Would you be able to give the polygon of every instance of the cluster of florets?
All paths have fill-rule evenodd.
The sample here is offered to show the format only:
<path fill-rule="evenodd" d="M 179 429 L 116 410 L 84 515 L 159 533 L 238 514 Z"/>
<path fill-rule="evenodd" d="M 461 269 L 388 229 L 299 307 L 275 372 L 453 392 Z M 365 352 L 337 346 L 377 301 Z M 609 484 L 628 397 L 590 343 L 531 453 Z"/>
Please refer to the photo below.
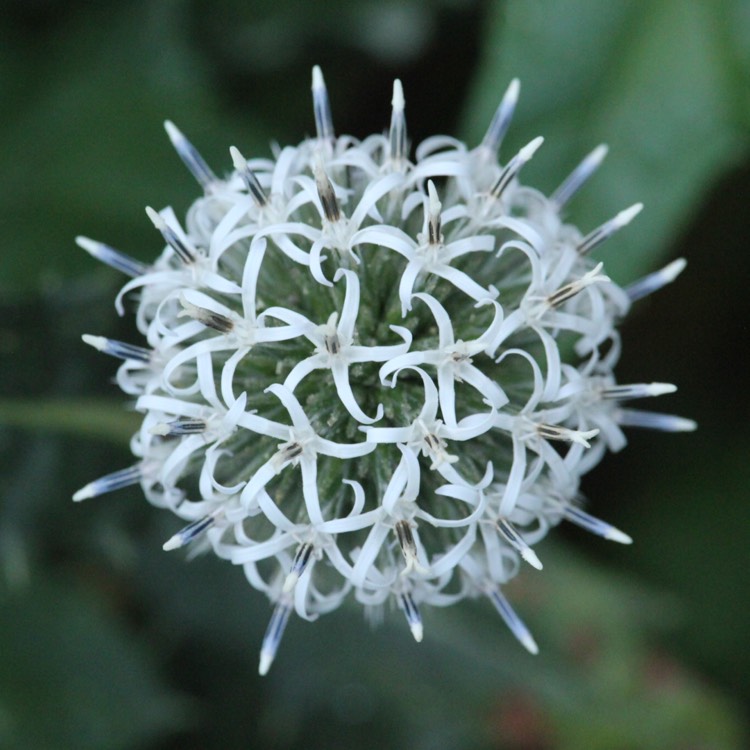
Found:
<path fill-rule="evenodd" d="M 473 149 L 448 136 L 428 137 L 410 159 L 401 84 L 394 83 L 390 129 L 362 140 L 334 136 L 327 93 L 320 70 L 314 68 L 312 89 L 317 136 L 275 152 L 273 158 L 247 160 L 232 147 L 233 172 L 219 179 L 171 122 L 165 125 L 177 152 L 205 191 L 189 210 L 184 229 L 170 208 L 146 211 L 166 243 L 155 263 L 147 266 L 103 244 L 79 237 L 81 247 L 131 277 L 116 300 L 121 315 L 127 298 L 137 298 L 137 324 L 147 343 L 142 347 L 87 334 L 84 341 L 123 360 L 116 378 L 144 419 L 132 442 L 136 465 L 94 481 L 74 495 L 79 500 L 138 482 L 151 503 L 170 510 L 187 524 L 165 543 L 165 550 L 192 545 L 242 566 L 251 585 L 268 596 L 275 608 L 261 649 L 260 672 L 268 671 L 291 611 L 310 621 L 353 597 L 371 614 L 392 601 L 402 610 L 416 640 L 422 640 L 422 605 L 446 606 L 476 595 L 488 596 L 521 644 L 536 653 L 536 643 L 501 591 L 524 562 L 542 568 L 532 546 L 564 518 L 610 540 L 628 543 L 628 536 L 580 509 L 579 482 L 606 452 L 624 446 L 623 425 L 673 430 L 693 429 L 691 421 L 623 407 L 625 401 L 672 392 L 668 383 L 617 385 L 612 371 L 620 350 L 616 325 L 634 301 L 677 277 L 682 260 L 623 289 L 608 278 L 590 253 L 640 212 L 638 203 L 588 234 L 563 221 L 563 208 L 604 158 L 606 147 L 594 149 L 550 198 L 519 183 L 518 174 L 543 141 L 537 137 L 503 165 L 496 158 L 517 101 L 518 82 L 511 83 L 481 144 Z"/>

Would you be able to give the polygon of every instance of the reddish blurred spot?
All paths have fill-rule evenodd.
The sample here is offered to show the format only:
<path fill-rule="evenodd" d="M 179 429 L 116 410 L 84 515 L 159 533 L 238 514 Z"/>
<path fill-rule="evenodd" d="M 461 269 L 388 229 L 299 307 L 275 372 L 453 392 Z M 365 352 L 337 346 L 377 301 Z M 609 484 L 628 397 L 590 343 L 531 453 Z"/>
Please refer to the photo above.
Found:
<path fill-rule="evenodd" d="M 582 625 L 569 633 L 566 643 L 566 651 L 576 663 L 584 665 L 592 665 L 600 659 L 602 651 L 602 640 L 600 635 L 595 628 L 589 625 Z"/>
<path fill-rule="evenodd" d="M 686 676 L 683 668 L 673 657 L 653 649 L 648 655 L 644 665 L 643 674 L 644 682 L 649 689 L 660 692 L 669 691 L 676 692 L 684 689 L 686 682 Z"/>
<path fill-rule="evenodd" d="M 505 750 L 549 750 L 554 747 L 552 723 L 539 702 L 529 693 L 515 692 L 501 695 L 492 709 L 488 721 L 491 734 L 495 741 L 493 746 Z"/>

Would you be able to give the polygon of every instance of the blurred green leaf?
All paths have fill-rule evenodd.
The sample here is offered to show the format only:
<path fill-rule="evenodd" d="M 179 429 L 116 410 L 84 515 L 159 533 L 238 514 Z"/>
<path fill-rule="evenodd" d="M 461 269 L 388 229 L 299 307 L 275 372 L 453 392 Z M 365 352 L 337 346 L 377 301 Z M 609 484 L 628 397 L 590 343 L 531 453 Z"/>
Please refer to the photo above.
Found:
<path fill-rule="evenodd" d="M 609 750 L 613 747 L 670 750 L 692 746 L 731 750 L 742 747 L 742 727 L 730 702 L 712 690 L 657 645 L 659 637 L 671 632 L 679 618 L 680 602 L 549 543 L 542 544 L 543 572 L 526 570 L 505 592 L 535 632 L 541 653 L 532 657 L 517 643 L 488 602 L 423 610 L 426 632 L 424 643 L 415 644 L 400 612 L 390 612 L 381 628 L 368 628 L 358 606 L 347 607 L 310 624 L 293 617 L 271 672 L 265 679 L 257 677 L 257 652 L 271 609 L 265 598 L 250 589 L 239 574 L 213 559 L 199 559 L 184 567 L 177 557 L 161 554 L 156 541 L 142 559 L 143 578 L 157 628 L 175 653 L 180 672 L 197 676 L 205 702 L 233 717 L 231 739 L 254 737 L 258 746 L 323 748 L 356 744 L 360 749 L 396 746 L 441 748 L 464 747 L 546 747 Z M 227 736 L 221 720 L 198 731 L 201 748 L 221 747 Z M 221 671 L 203 669 L 204 663 L 221 663 L 228 661 Z"/>
<path fill-rule="evenodd" d="M 437 12 L 452 4 L 452 0 L 432 0 L 426 3 L 422 0 L 335 0 L 312 4 L 307 0 L 256 0 L 252 4 L 242 0 L 222 0 L 210 3 L 211 13 L 206 13 L 208 39 L 225 47 L 224 55 L 247 68 L 272 71 L 294 64 L 306 69 L 311 66 L 310 55 L 313 47 L 323 47 L 328 56 L 338 47 L 363 48 L 375 58 L 391 63 L 405 63 L 419 56 L 435 30 Z M 468 7 L 477 0 L 461 0 Z M 214 34 L 221 35 L 220 39 L 210 39 Z"/>
<path fill-rule="evenodd" d="M 598 173 L 573 201 L 570 212 L 584 231 L 593 228 L 638 200 L 646 204 L 642 215 L 604 249 L 608 274 L 626 282 L 655 267 L 708 188 L 721 172 L 748 154 L 750 118 L 750 59 L 742 44 L 749 37 L 750 17 L 744 0 L 718 0 L 712 4 L 696 0 L 663 0 L 651 3 L 634 3 L 622 0 L 603 3 L 592 0 L 564 0 L 560 2 L 530 2 L 511 0 L 496 6 L 486 35 L 484 60 L 468 103 L 466 127 L 473 143 L 481 138 L 503 91 L 513 77 L 522 79 L 522 95 L 503 157 L 505 161 L 514 150 L 541 133 L 545 138 L 544 146 L 524 172 L 526 181 L 552 191 L 587 152 L 602 141 L 610 145 L 609 157 Z"/>
<path fill-rule="evenodd" d="M 546 659 L 554 671 L 567 675 L 568 680 L 554 701 L 545 700 L 554 718 L 560 748 L 606 749 L 618 747 L 681 749 L 690 746 L 731 749 L 743 747 L 743 728 L 736 705 L 711 688 L 679 662 L 674 653 L 658 644 L 669 641 L 684 613 L 684 603 L 678 595 L 666 595 L 611 568 L 601 568 L 574 554 L 567 548 L 545 543 L 540 551 L 546 566 L 541 576 L 526 575 L 516 586 L 534 609 L 532 621 L 543 649 L 551 651 Z M 632 550 L 622 548 L 617 557 L 628 556 Z"/>
<path fill-rule="evenodd" d="M 116 444 L 127 445 L 130 438 L 137 430 L 141 419 L 136 413 L 124 411 L 120 402 L 108 399 L 80 398 L 22 399 L 0 399 L 0 424 L 2 425 L 46 432 L 63 432 L 91 438 L 99 438 Z"/>
<path fill-rule="evenodd" d="M 626 506 L 621 511 L 623 521 L 638 540 L 637 568 L 692 601 L 693 607 L 681 614 L 676 642 L 687 647 L 701 665 L 719 670 L 738 686 L 747 686 L 750 669 L 750 652 L 737 642 L 737 633 L 743 633 L 750 618 L 750 592 L 738 582 L 738 570 L 746 570 L 748 560 L 747 543 L 744 533 L 750 523 L 750 509 L 747 502 L 747 489 L 750 485 L 750 469 L 746 460 L 750 447 L 747 440 L 733 441 L 731 445 L 709 446 L 698 434 L 692 444 L 660 456 L 662 471 L 654 471 L 653 479 L 646 485 L 639 487 L 642 502 L 650 509 L 647 517 Z"/>
<path fill-rule="evenodd" d="M 268 153 L 268 139 L 260 136 L 257 121 L 250 137 L 227 116 L 220 117 L 216 99 L 187 41 L 185 9 L 180 4 L 132 2 L 114 6 L 104 4 L 80 16 L 72 14 L 55 34 L 41 35 L 30 46 L 0 33 L 0 81 L 9 81 L 0 91 L 5 115 L 0 122 L 1 218 L 4 246 L 0 259 L 0 293 L 9 299 L 91 268 L 91 259 L 72 242 L 79 233 L 107 242 L 145 261 L 154 257 L 162 244 L 142 210 L 147 203 L 159 208 L 172 203 L 182 211 L 197 193 L 197 186 L 180 163 L 161 127 L 164 119 L 173 119 L 214 165 L 218 174 L 231 166 L 226 145 L 235 141 L 244 150 Z M 212 143 L 222 146 L 215 154 Z"/>
<path fill-rule="evenodd" d="M 175 729 L 185 722 L 185 707 L 182 701 L 168 691 L 159 678 L 154 656 L 119 624 L 93 597 L 72 585 L 69 579 L 36 580 L 31 586 L 4 593 L 0 599 L 0 642 L 3 656 L 0 665 L 0 745 L 6 750 L 116 750 L 133 748 Z"/>

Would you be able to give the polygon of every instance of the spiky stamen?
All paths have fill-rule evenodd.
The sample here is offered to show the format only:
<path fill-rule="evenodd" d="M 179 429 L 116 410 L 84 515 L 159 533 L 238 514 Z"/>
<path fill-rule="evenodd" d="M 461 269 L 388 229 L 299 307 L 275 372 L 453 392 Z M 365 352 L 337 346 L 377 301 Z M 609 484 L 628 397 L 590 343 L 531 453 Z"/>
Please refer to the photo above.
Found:
<path fill-rule="evenodd" d="M 490 198 L 494 200 L 498 200 L 510 184 L 517 176 L 525 164 L 528 163 L 544 141 L 544 137 L 537 137 L 521 149 L 508 163 L 499 176 L 490 191 Z"/>
<path fill-rule="evenodd" d="M 558 308 L 581 292 L 585 288 L 593 284 L 600 283 L 606 283 L 612 281 L 609 277 L 601 273 L 604 264 L 599 263 L 596 267 L 584 275 L 584 276 L 561 287 L 556 291 L 548 296 L 545 301 L 548 308 Z"/>
<path fill-rule="evenodd" d="M 403 90 L 400 80 L 396 79 L 393 85 L 392 112 L 389 133 L 389 158 L 392 165 L 397 169 L 401 169 L 406 161 L 408 148 L 407 143 L 407 138 L 406 123 L 404 111 L 405 107 L 405 102 Z"/>
<path fill-rule="evenodd" d="M 106 475 L 88 484 L 74 493 L 73 500 L 77 502 L 106 494 L 131 485 L 139 483 L 143 474 L 142 464 L 141 463 Z"/>
<path fill-rule="evenodd" d="M 131 277 L 135 278 L 143 275 L 148 272 L 148 266 L 142 262 L 138 261 L 106 244 L 92 240 L 83 236 L 78 236 L 75 240 L 78 245 L 93 257 L 111 267 Z"/>
<path fill-rule="evenodd" d="M 282 588 L 282 592 L 287 593 L 292 591 L 300 577 L 307 568 L 313 556 L 314 548 L 313 543 L 306 542 L 298 546 L 291 569 L 285 580 Z"/>
<path fill-rule="evenodd" d="M 169 551 L 186 546 L 204 534 L 216 521 L 216 514 L 209 514 L 187 525 L 165 542 L 163 546 L 163 551 Z"/>
<path fill-rule="evenodd" d="M 620 212 L 612 219 L 591 232 L 581 241 L 577 248 L 577 252 L 581 255 L 586 255 L 605 241 L 622 228 L 631 222 L 641 211 L 643 207 L 643 203 L 637 203 L 632 206 Z"/>
<path fill-rule="evenodd" d="M 333 186 L 325 171 L 321 159 L 316 159 L 313 165 L 313 170 L 317 191 L 325 219 L 331 223 L 335 223 L 340 220 L 341 214 L 334 190 Z"/>
<path fill-rule="evenodd" d="M 230 149 L 230 154 L 235 168 L 244 182 L 249 193 L 258 207 L 263 208 L 267 205 L 268 199 L 256 175 L 249 168 L 247 162 L 240 152 L 236 147 L 232 146 Z"/>
<path fill-rule="evenodd" d="M 520 90 L 520 83 L 518 79 L 513 79 L 507 89 L 492 119 L 489 127 L 481 143 L 481 147 L 491 154 L 496 155 L 511 123 L 517 102 Z"/>
<path fill-rule="evenodd" d="M 146 212 L 154 225 L 162 235 L 164 239 L 183 263 L 187 265 L 192 264 L 196 259 L 198 253 L 181 240 L 173 228 L 171 228 L 160 214 L 151 207 L 146 207 Z"/>
<path fill-rule="evenodd" d="M 600 392 L 602 399 L 614 400 L 619 401 L 653 397 L 673 393 L 678 389 L 675 385 L 667 383 L 655 383 L 644 383 L 621 385 L 613 385 L 603 388 Z"/>
<path fill-rule="evenodd" d="M 441 245 L 444 241 L 444 237 L 441 230 L 441 212 L 442 206 L 440 201 L 433 180 L 428 181 L 428 200 L 425 206 L 425 219 L 427 227 L 427 243 L 432 246 Z"/>
<path fill-rule="evenodd" d="M 285 597 L 280 600 L 276 605 L 266 631 L 261 648 L 259 664 L 259 673 L 261 676 L 266 675 L 274 660 L 289 619 L 292 609 L 290 601 Z"/>
<path fill-rule="evenodd" d="M 158 423 L 149 429 L 151 434 L 167 437 L 177 437 L 186 435 L 201 434 L 205 432 L 207 428 L 206 421 L 199 419 L 181 418 L 167 423 L 163 422 Z"/>
<path fill-rule="evenodd" d="M 633 539 L 613 526 L 592 516 L 578 508 L 567 504 L 562 505 L 564 517 L 569 521 L 594 534 L 602 537 L 608 540 L 624 544 L 631 544 Z"/>
<path fill-rule="evenodd" d="M 599 429 L 595 429 L 584 431 L 574 430 L 558 425 L 553 425 L 542 423 L 536 424 L 536 430 L 539 436 L 548 440 L 576 443 L 590 449 L 590 440 L 599 434 Z"/>
<path fill-rule="evenodd" d="M 317 137 L 321 141 L 331 141 L 334 137 L 334 132 L 329 99 L 322 72 L 319 66 L 313 66 L 312 82 L 313 106 Z"/>
<path fill-rule="evenodd" d="M 608 152 L 608 148 L 605 144 L 601 144 L 589 153 L 550 197 L 551 202 L 555 203 L 559 211 L 563 208 L 588 180 L 594 173 L 602 163 Z"/>
<path fill-rule="evenodd" d="M 146 348 L 99 336 L 95 336 L 87 334 L 82 334 L 82 340 L 89 345 L 101 352 L 113 357 L 127 361 L 136 361 L 145 363 L 149 363 L 152 357 L 153 351 Z"/>
<path fill-rule="evenodd" d="M 188 317 L 192 318 L 206 326 L 224 334 L 232 332 L 235 326 L 234 321 L 230 318 L 224 315 L 193 304 L 183 296 L 180 296 L 180 303 L 183 309 L 178 313 L 178 317 Z"/>
<path fill-rule="evenodd" d="M 423 625 L 421 615 L 418 607 L 413 598 L 412 594 L 408 592 L 403 592 L 398 595 L 399 605 L 403 612 L 415 641 L 421 642 L 423 638 Z"/>
<path fill-rule="evenodd" d="M 164 123 L 165 129 L 178 155 L 190 172 L 207 193 L 211 186 L 218 181 L 216 176 L 193 145 L 171 121 L 167 120 Z"/>
<path fill-rule="evenodd" d="M 680 258 L 673 261 L 659 271 L 650 274 L 624 288 L 625 292 L 632 302 L 636 301 L 649 295 L 675 280 L 687 265 L 686 259 Z"/>
<path fill-rule="evenodd" d="M 517 549 L 523 559 L 538 570 L 542 570 L 543 566 L 537 555 L 532 549 L 524 540 L 510 522 L 504 519 L 499 519 L 496 524 L 498 529 L 512 546 Z"/>
<path fill-rule="evenodd" d="M 505 597 L 501 594 L 499 590 L 491 590 L 488 595 L 495 608 L 518 641 L 532 654 L 536 655 L 539 650 L 537 645 L 533 637 L 525 624 L 520 618 Z"/>

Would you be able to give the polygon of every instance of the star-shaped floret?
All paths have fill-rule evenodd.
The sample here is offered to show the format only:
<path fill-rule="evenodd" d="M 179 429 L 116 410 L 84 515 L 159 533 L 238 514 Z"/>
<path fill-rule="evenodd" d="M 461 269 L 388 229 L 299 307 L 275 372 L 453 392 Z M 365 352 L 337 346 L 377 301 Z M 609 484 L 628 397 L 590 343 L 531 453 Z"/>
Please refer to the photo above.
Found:
<path fill-rule="evenodd" d="M 445 425 L 437 416 L 439 401 L 437 388 L 425 371 L 417 366 L 405 368 L 415 371 L 422 378 L 424 389 L 424 403 L 418 416 L 409 425 L 400 427 L 360 427 L 366 433 L 368 442 L 375 444 L 384 443 L 404 444 L 416 453 L 421 453 L 432 461 L 430 469 L 436 470 L 449 482 L 456 484 L 467 484 L 452 466 L 459 458 L 448 453 L 447 441 L 463 441 L 470 440 L 492 429 L 495 412 L 466 416 L 454 426 Z M 396 387 L 398 372 L 395 372 L 392 387 Z"/>
<path fill-rule="evenodd" d="M 124 314 L 123 297 L 135 289 L 143 289 L 144 301 L 148 302 L 151 297 L 159 301 L 167 290 L 180 289 L 184 286 L 191 288 L 204 288 L 218 293 L 231 295 L 240 293 L 240 287 L 217 271 L 217 258 L 208 256 L 202 249 L 197 248 L 182 228 L 172 208 L 166 208 L 158 212 L 149 207 L 147 213 L 152 222 L 162 235 L 167 245 L 161 258 L 143 274 L 135 276 L 120 290 L 115 301 L 116 308 L 120 316 Z M 141 303 L 137 320 L 140 330 L 145 331 L 147 327 L 145 312 L 148 306 Z M 92 243 L 85 239 L 80 244 L 90 252 Z"/>
<path fill-rule="evenodd" d="M 436 367 L 440 407 L 443 420 L 450 427 L 456 427 L 455 382 L 466 382 L 478 391 L 491 409 L 499 409 L 508 402 L 508 398 L 498 384 L 492 380 L 472 363 L 472 358 L 485 353 L 489 343 L 496 336 L 502 321 L 502 308 L 496 302 L 489 300 L 478 302 L 477 306 L 492 304 L 495 309 L 494 320 L 482 336 L 468 342 L 456 341 L 450 316 L 437 299 L 430 294 L 418 293 L 413 296 L 428 305 L 437 323 L 439 336 L 439 348 L 433 350 L 413 351 L 394 357 L 379 369 L 381 380 L 406 367 L 429 365 Z"/>
<path fill-rule="evenodd" d="M 412 337 L 408 329 L 391 325 L 392 330 L 405 339 L 402 344 L 379 346 L 364 346 L 354 344 L 360 304 L 359 278 L 352 270 L 338 269 L 333 280 L 346 279 L 346 293 L 341 311 L 333 311 L 325 324 L 315 324 L 302 314 L 285 308 L 275 307 L 265 310 L 261 318 L 272 317 L 284 322 L 299 335 L 306 337 L 315 347 L 315 352 L 295 365 L 284 381 L 284 387 L 293 392 L 306 375 L 317 369 L 330 369 L 338 396 L 349 413 L 362 424 L 370 424 L 380 419 L 383 412 L 382 406 L 378 405 L 375 417 L 367 416 L 357 403 L 353 393 L 349 377 L 349 366 L 356 363 L 383 362 L 399 356 L 408 350 Z"/>
<path fill-rule="evenodd" d="M 243 489 L 240 500 L 245 509 L 258 504 L 258 495 L 275 476 L 288 466 L 300 466 L 302 477 L 302 492 L 309 519 L 314 524 L 323 522 L 317 485 L 317 457 L 319 453 L 341 459 L 351 459 L 365 455 L 376 449 L 374 444 L 366 442 L 348 444 L 330 441 L 317 434 L 294 394 L 280 383 L 268 387 L 267 391 L 272 393 L 279 399 L 291 418 L 293 425 L 286 425 L 251 414 L 246 413 L 240 421 L 240 425 L 260 434 L 282 441 L 274 455 L 256 470 Z"/>
<path fill-rule="evenodd" d="M 495 246 L 495 238 L 491 235 L 472 235 L 446 244 L 441 229 L 441 206 L 433 181 L 428 181 L 429 196 L 424 199 L 425 213 L 424 229 L 415 241 L 402 230 L 392 226 L 376 225 L 362 229 L 352 237 L 352 245 L 371 244 L 392 249 L 407 259 L 407 265 L 401 277 L 399 291 L 403 317 L 410 310 L 414 287 L 420 274 L 433 274 L 445 279 L 477 302 L 496 298 L 499 292 L 493 287 L 484 287 L 464 272 L 451 266 L 451 262 L 462 255 L 473 252 L 491 252 Z"/>

